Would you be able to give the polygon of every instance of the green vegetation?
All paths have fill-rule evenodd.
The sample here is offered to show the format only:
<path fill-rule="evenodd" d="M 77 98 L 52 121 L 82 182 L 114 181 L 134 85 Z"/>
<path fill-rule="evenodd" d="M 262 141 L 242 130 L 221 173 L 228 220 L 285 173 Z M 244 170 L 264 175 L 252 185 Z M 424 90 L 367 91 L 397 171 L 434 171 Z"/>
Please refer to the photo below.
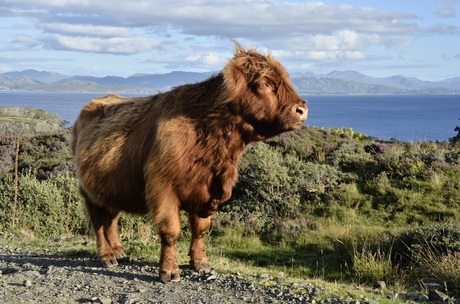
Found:
<path fill-rule="evenodd" d="M 29 108 L 7 107 L 2 106 L 0 109 L 0 132 L 4 134 L 43 133 L 61 130 L 60 129 L 65 123 L 59 115 L 46 112 L 42 110 Z"/>
<path fill-rule="evenodd" d="M 207 242 L 210 259 L 220 271 L 241 271 L 283 273 L 293 278 L 321 279 L 325 282 L 372 285 L 381 279 L 395 292 L 409 289 L 424 279 L 431 279 L 447 287 L 450 296 L 460 296 L 460 198 L 460 149 L 457 138 L 451 139 L 449 143 L 380 141 L 348 129 L 320 129 L 305 127 L 295 132 L 287 133 L 263 143 L 257 143 L 250 146 L 239 163 L 240 175 L 232 197 L 213 218 L 213 224 Z M 13 136 L 0 138 L 0 216 L 0 236 L 12 238 L 28 236 L 28 240 L 55 237 L 84 235 L 88 230 L 68 148 L 69 130 L 50 134 Z M 123 216 L 121 223 L 121 234 L 130 255 L 159 256 L 159 242 L 148 217 Z M 187 263 L 187 256 L 189 236 L 186 217 L 182 215 L 183 235 L 178 246 L 180 262 Z"/>

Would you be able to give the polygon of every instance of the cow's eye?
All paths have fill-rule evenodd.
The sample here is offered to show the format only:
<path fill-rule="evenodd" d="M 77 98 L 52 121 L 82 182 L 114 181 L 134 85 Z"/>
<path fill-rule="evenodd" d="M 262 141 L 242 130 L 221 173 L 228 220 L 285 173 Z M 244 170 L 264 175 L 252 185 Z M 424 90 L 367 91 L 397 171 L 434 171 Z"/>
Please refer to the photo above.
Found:
<path fill-rule="evenodd" d="M 270 84 L 266 82 L 261 82 L 263 83 L 259 83 L 259 89 L 265 91 L 270 90 L 272 89 Z"/>

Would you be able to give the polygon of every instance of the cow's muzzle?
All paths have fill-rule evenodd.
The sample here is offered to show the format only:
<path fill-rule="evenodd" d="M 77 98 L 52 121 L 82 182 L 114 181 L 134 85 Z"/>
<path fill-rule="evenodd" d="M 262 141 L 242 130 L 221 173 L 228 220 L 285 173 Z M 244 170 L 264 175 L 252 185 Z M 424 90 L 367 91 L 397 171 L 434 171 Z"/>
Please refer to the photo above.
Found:
<path fill-rule="evenodd" d="M 298 115 L 299 119 L 302 123 L 306 121 L 307 120 L 308 110 L 308 109 L 305 104 L 305 106 L 294 105 L 296 106 L 293 106 L 292 111 Z"/>

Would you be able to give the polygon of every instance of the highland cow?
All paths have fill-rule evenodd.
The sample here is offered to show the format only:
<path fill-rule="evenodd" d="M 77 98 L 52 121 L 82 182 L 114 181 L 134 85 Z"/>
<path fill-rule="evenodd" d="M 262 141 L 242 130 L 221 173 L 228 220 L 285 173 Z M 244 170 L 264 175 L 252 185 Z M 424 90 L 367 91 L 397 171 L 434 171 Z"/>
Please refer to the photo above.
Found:
<path fill-rule="evenodd" d="M 179 266 L 176 258 L 175 245 L 180 232 L 180 210 L 185 210 L 188 214 L 192 237 L 189 253 L 191 267 L 196 270 L 210 270 L 203 239 L 210 226 L 212 214 L 216 212 L 221 204 L 229 199 L 237 177 L 237 162 L 249 143 L 262 140 L 300 127 L 307 117 L 307 104 L 297 94 L 291 84 L 285 68 L 269 54 L 264 55 L 235 43 L 235 53 L 221 72 L 201 82 L 179 86 L 169 91 L 148 97 L 123 98 L 114 94 L 96 99 L 85 105 L 73 127 L 72 148 L 82 195 L 90 221 L 96 234 L 98 254 L 103 265 L 109 267 L 117 265 L 117 259 L 127 257 L 118 235 L 117 223 L 122 211 L 137 214 L 150 214 L 161 239 L 161 253 L 159 266 L 160 280 L 166 282 L 180 281 Z"/>

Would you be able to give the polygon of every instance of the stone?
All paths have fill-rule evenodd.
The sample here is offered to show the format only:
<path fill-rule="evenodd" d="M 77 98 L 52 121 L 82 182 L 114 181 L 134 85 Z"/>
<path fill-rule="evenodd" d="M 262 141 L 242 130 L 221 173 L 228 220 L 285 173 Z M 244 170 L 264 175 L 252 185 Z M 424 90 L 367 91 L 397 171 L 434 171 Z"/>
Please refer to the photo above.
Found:
<path fill-rule="evenodd" d="M 444 286 L 438 283 L 434 282 L 422 282 L 423 287 L 428 291 L 436 290 L 443 291 L 444 291 Z"/>
<path fill-rule="evenodd" d="M 30 280 L 25 280 L 23 283 L 24 286 L 27 287 L 31 287 L 32 285 L 32 281 Z"/>
<path fill-rule="evenodd" d="M 428 301 L 428 297 L 426 295 L 414 292 L 410 293 L 407 293 L 405 296 L 407 300 L 411 300 L 421 302 L 426 302 Z"/>
<path fill-rule="evenodd" d="M 441 301 L 443 302 L 449 300 L 449 298 L 447 295 L 440 291 L 436 290 L 430 290 L 429 292 L 428 299 L 431 301 Z"/>
<path fill-rule="evenodd" d="M 386 297 L 388 298 L 386 299 L 395 300 L 398 298 L 398 293 L 393 293 L 395 294 L 388 294 Z"/>
<path fill-rule="evenodd" d="M 211 276 L 207 277 L 206 281 L 210 281 L 218 279 L 217 278 L 217 276 L 215 275 L 209 275 Z"/>
<path fill-rule="evenodd" d="M 40 276 L 40 273 L 38 271 L 32 270 L 28 270 L 21 273 L 25 276 L 31 277 L 32 276 Z"/>
<path fill-rule="evenodd" d="M 386 289 L 386 283 L 383 281 L 377 281 L 374 285 L 374 287 L 378 289 L 384 291 L 382 290 Z"/>
<path fill-rule="evenodd" d="M 111 304 L 114 302 L 111 299 L 107 298 L 97 298 L 97 302 L 99 302 L 101 304 Z"/>
<path fill-rule="evenodd" d="M 269 275 L 265 273 L 263 273 L 258 276 L 263 279 L 268 279 L 269 277 Z"/>

